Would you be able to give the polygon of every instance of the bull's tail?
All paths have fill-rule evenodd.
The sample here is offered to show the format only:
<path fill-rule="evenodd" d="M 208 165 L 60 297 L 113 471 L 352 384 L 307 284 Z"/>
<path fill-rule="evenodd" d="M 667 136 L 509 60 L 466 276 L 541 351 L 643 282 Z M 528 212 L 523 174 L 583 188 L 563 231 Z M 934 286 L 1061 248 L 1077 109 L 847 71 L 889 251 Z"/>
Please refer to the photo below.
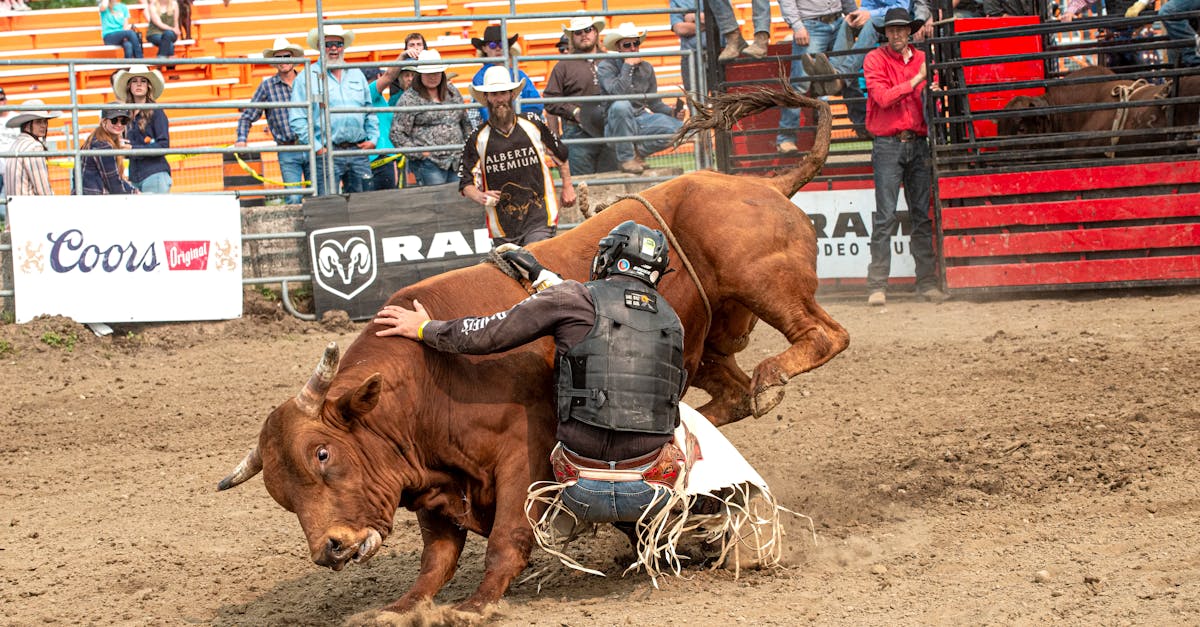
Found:
<path fill-rule="evenodd" d="M 787 80 L 780 80 L 782 90 L 762 88 L 745 92 L 717 94 L 710 97 L 707 105 L 699 105 L 689 94 L 688 98 L 694 113 L 675 135 L 676 144 L 700 131 L 716 129 L 728 130 L 740 119 L 774 107 L 803 107 L 817 110 L 818 117 L 818 129 L 813 148 L 796 166 L 769 180 L 769 184 L 789 198 L 816 176 L 825 163 L 830 144 L 832 124 L 830 108 L 826 102 L 805 96 L 793 88 Z"/>

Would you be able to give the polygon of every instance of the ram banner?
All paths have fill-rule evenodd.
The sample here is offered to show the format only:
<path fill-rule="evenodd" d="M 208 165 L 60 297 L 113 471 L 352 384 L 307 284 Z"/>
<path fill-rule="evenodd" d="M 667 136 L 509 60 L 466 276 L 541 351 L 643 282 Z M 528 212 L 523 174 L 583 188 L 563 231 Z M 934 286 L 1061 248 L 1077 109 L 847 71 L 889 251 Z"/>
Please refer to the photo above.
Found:
<path fill-rule="evenodd" d="M 820 279 L 865 279 L 871 258 L 870 245 L 873 212 L 875 206 L 874 189 L 860 189 L 812 192 L 801 190 L 791 199 L 810 216 L 816 229 L 818 252 L 817 274 Z M 892 235 L 891 242 L 892 252 L 891 277 L 915 277 L 915 265 L 909 249 L 909 225 L 906 202 L 902 191 L 899 198 L 897 210 L 901 218 L 899 232 Z"/>
<path fill-rule="evenodd" d="M 241 213 L 236 197 L 230 194 L 206 195 L 126 195 L 11 197 L 7 203 L 11 232 L 16 320 L 24 323 L 40 315 L 62 315 L 82 323 L 100 323 L 207 320 L 236 318 L 242 315 Z"/>

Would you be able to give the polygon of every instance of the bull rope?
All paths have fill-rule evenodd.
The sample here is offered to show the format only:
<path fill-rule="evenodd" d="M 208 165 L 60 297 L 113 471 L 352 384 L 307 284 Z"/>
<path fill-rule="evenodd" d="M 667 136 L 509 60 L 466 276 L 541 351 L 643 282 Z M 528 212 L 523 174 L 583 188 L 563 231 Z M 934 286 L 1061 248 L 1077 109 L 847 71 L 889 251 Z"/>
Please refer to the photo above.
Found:
<path fill-rule="evenodd" d="M 605 207 L 596 210 L 597 213 L 621 200 L 628 199 L 639 201 L 656 220 L 667 238 L 670 245 L 677 253 L 681 263 L 696 287 L 706 311 L 708 324 L 711 324 L 713 315 L 710 302 L 694 268 L 666 221 L 650 202 L 641 195 L 636 193 L 618 196 L 616 200 Z"/>
<path fill-rule="evenodd" d="M 1127 85 L 1117 85 L 1111 91 L 1111 95 L 1118 98 L 1118 102 L 1123 103 L 1129 102 L 1134 94 L 1138 91 L 1152 85 L 1145 79 L 1138 79 Z M 1112 131 L 1116 132 L 1124 130 L 1130 110 L 1127 106 L 1116 110 L 1112 127 Z M 1121 138 L 1117 136 L 1110 137 L 1110 145 L 1114 146 L 1118 144 Z M 1115 158 L 1115 151 L 1109 151 L 1104 154 L 1109 158 Z"/>

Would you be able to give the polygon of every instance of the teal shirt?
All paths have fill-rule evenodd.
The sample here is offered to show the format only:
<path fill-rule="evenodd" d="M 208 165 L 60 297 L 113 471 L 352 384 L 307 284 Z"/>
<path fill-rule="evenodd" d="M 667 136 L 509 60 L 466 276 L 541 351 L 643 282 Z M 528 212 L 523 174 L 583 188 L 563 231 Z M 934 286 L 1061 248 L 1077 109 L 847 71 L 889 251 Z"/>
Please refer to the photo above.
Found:
<path fill-rule="evenodd" d="M 125 30 L 125 24 L 130 20 L 130 15 L 128 7 L 124 3 L 110 5 L 111 10 L 101 10 L 100 13 L 102 36 L 115 32 Z"/>
<path fill-rule="evenodd" d="M 390 111 L 381 111 L 375 115 L 378 121 L 380 131 L 376 146 L 381 149 L 395 147 L 390 139 L 390 131 L 394 114 Z M 398 90 L 385 100 L 383 96 L 378 90 L 377 81 L 370 81 L 371 107 L 395 106 L 404 90 Z"/>

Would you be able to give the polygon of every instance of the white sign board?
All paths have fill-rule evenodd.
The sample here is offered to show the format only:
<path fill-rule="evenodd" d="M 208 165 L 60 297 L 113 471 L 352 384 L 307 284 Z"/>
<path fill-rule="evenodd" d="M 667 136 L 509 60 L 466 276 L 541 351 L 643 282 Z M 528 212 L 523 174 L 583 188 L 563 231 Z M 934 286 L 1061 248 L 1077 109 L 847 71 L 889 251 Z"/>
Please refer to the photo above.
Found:
<path fill-rule="evenodd" d="M 235 195 L 148 195 L 119 195 L 14 197 L 8 201 L 14 269 L 16 322 L 26 322 L 39 315 L 63 315 L 81 323 L 209 320 L 239 318 L 242 311 L 240 209 Z"/>
<path fill-rule="evenodd" d="M 809 215 L 816 227 L 818 251 L 817 274 L 819 279 L 848 278 L 866 279 L 871 258 L 870 247 L 870 235 L 875 202 L 873 189 L 822 191 L 811 192 L 801 191 L 792 196 L 792 201 Z M 891 277 L 915 277 L 915 265 L 909 249 L 908 221 L 903 219 L 898 233 L 892 237 Z M 896 212 L 907 212 L 904 195 L 901 191 Z"/>

